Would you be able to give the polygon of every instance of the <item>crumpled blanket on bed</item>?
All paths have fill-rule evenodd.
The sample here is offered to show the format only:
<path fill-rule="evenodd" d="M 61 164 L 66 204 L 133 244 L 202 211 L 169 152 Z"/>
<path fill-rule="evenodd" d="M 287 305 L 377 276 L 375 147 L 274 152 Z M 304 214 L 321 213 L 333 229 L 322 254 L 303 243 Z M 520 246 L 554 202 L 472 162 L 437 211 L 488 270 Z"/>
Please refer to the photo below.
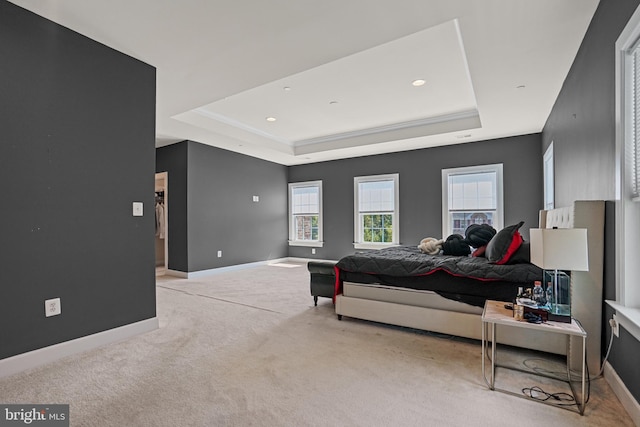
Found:
<path fill-rule="evenodd" d="M 399 246 L 349 255 L 341 259 L 336 266 L 339 270 L 372 274 L 382 274 L 387 276 L 410 277 L 425 275 L 441 270 L 453 275 L 488 281 L 495 280 L 509 281 L 520 283 L 540 280 L 542 276 L 542 269 L 530 263 L 501 265 L 493 264 L 483 257 L 432 255 L 424 254 L 416 246 Z"/>

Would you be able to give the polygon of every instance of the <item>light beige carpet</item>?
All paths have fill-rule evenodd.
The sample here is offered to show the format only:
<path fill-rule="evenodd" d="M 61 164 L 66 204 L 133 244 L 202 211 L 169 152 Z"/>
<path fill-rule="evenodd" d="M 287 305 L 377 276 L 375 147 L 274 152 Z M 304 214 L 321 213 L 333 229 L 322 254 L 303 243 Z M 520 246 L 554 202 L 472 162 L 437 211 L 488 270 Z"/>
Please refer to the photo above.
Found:
<path fill-rule="evenodd" d="M 309 277 L 305 264 L 288 264 L 276 266 L 262 266 L 193 280 L 159 277 L 156 283 L 160 329 L 131 339 L 80 354 L 0 380 L 0 403 L 69 403 L 72 426 L 492 426 L 634 426 L 603 378 L 591 382 L 591 396 L 584 415 L 486 389 L 481 373 L 481 347 L 478 342 L 445 337 L 351 319 L 337 320 L 330 299 L 321 299 L 317 308 L 309 294 Z M 504 375 L 506 383 L 526 387 L 535 384 L 525 375 Z M 543 384 L 550 392 L 565 391 L 558 386 Z"/>

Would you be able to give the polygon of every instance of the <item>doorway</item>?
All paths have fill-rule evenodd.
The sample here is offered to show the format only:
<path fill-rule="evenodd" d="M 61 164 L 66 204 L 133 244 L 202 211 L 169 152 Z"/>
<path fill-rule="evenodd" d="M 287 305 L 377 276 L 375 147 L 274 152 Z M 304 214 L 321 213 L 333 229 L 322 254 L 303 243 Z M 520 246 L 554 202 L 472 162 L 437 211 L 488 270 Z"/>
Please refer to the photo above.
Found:
<path fill-rule="evenodd" d="M 168 270 L 168 172 L 155 173 L 155 218 L 156 222 L 155 233 L 155 248 L 156 270 L 156 276 L 161 276 L 166 274 Z"/>

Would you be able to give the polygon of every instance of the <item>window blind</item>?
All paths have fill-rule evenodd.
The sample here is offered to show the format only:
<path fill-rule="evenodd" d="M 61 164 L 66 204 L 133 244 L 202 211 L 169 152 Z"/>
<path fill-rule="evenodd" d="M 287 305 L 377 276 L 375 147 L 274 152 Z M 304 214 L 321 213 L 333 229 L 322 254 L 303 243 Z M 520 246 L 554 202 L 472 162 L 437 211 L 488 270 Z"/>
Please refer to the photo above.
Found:
<path fill-rule="evenodd" d="M 319 214 L 319 188 L 316 186 L 310 186 L 308 187 L 302 187 L 294 188 L 292 192 L 293 201 L 292 202 L 292 214 Z"/>
<path fill-rule="evenodd" d="M 449 176 L 449 208 L 451 211 L 462 210 L 495 210 L 497 205 L 496 185 L 497 180 L 495 172 L 484 172 L 480 173 L 458 174 Z"/>
<path fill-rule="evenodd" d="M 359 183 L 359 190 L 360 194 L 359 201 L 359 212 L 386 212 L 394 210 L 394 181 L 371 181 L 369 182 L 363 182 Z"/>
<path fill-rule="evenodd" d="M 640 198 L 640 45 L 636 44 L 633 50 L 631 64 L 632 70 L 631 74 L 632 78 L 631 85 L 632 97 L 631 130 L 631 138 L 628 145 L 628 162 L 631 175 L 631 187 L 632 197 L 636 199 Z"/>

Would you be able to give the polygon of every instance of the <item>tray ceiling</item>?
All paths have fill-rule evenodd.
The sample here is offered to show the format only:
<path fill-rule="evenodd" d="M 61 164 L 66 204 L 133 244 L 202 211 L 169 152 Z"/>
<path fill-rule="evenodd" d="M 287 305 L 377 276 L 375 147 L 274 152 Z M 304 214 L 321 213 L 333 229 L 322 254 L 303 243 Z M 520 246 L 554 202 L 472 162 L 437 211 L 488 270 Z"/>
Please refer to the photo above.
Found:
<path fill-rule="evenodd" d="M 12 2 L 157 68 L 157 147 L 187 139 L 288 165 L 498 138 L 541 131 L 563 83 L 599 1 L 595 0 L 467 0 L 343 1 L 279 0 L 264 2 L 244 0 L 159 2 L 155 0 L 66 0 L 62 3 L 16 0 Z"/>

